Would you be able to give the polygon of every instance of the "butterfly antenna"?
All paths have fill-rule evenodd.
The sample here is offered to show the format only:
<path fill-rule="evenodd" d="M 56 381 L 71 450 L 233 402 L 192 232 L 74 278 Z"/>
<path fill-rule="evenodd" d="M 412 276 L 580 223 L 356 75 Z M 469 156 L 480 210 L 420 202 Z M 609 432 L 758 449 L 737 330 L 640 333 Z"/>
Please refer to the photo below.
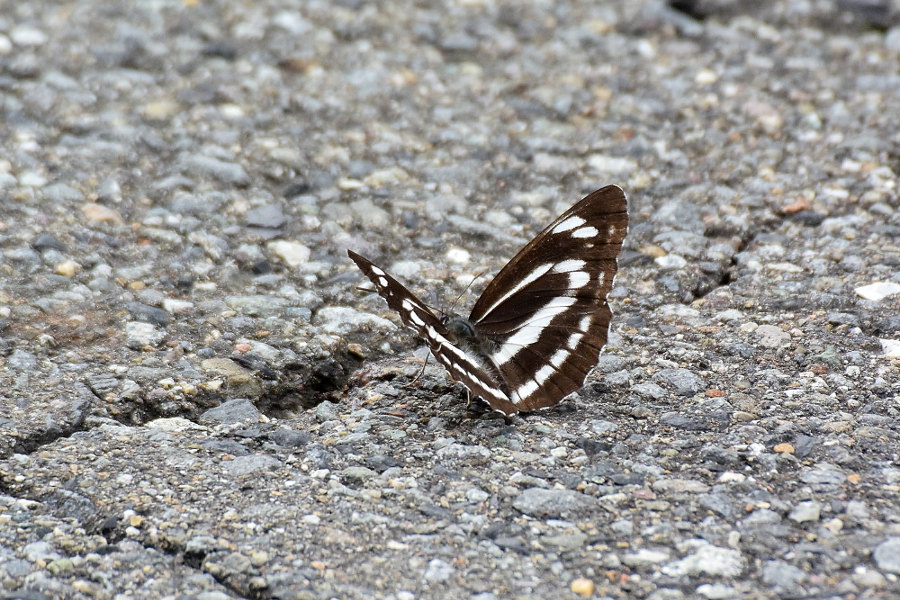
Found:
<path fill-rule="evenodd" d="M 480 271 L 474 275 L 472 279 L 466 286 L 463 290 L 457 297 L 451 305 L 451 311 L 459 301 L 464 294 L 470 289 L 474 282 L 486 273 L 486 271 Z"/>

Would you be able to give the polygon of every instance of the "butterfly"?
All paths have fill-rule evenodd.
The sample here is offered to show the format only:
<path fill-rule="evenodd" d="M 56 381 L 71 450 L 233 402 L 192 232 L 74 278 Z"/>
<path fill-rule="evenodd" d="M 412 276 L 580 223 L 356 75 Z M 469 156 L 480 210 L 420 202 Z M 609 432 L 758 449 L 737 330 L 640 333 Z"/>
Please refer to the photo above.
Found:
<path fill-rule="evenodd" d="M 538 234 L 503 267 L 478 298 L 468 319 L 457 315 L 437 316 L 429 307 L 383 269 L 350 249 L 347 253 L 399 317 L 425 341 L 437 361 L 447 369 L 452 378 L 506 416 L 555 406 L 567 395 L 581 388 L 589 372 L 597 365 L 601 350 L 606 345 L 612 312 L 606 300 L 617 271 L 617 258 L 628 230 L 627 200 L 622 188 L 612 185 L 596 190 L 572 206 Z"/>

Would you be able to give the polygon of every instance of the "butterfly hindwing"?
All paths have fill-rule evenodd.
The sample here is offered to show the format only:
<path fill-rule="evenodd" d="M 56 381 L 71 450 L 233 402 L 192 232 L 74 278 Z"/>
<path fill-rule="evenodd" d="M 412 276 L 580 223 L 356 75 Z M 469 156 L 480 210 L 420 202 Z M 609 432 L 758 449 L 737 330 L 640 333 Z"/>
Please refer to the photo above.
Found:
<path fill-rule="evenodd" d="M 622 189 L 609 185 L 584 197 L 531 240 L 491 281 L 477 301 L 468 320 L 459 319 L 470 334 L 455 337 L 439 317 L 395 279 L 363 257 L 348 250 L 349 255 L 405 323 L 427 342 L 432 353 L 454 378 L 499 411 L 508 415 L 552 406 L 583 386 L 586 376 L 596 366 L 601 350 L 607 341 L 611 312 L 606 299 L 617 271 L 617 259 L 628 228 L 627 200 Z"/>

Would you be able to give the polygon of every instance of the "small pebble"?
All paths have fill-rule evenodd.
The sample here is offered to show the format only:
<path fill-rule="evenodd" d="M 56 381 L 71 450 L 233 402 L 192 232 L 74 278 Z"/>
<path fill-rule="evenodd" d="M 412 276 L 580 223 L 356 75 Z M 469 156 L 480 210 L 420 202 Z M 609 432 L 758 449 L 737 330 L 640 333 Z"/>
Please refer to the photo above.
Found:
<path fill-rule="evenodd" d="M 88 203 L 81 206 L 82 213 L 91 221 L 98 222 L 107 222 L 119 225 L 124 225 L 124 220 L 117 210 L 95 203 Z"/>
<path fill-rule="evenodd" d="M 892 282 L 877 282 L 872 284 L 867 285 L 856 288 L 855 291 L 860 297 L 874 302 L 878 302 L 892 295 L 900 294 L 900 284 Z"/>
<path fill-rule="evenodd" d="M 593 581 L 583 577 L 579 577 L 572 581 L 569 589 L 574 593 L 587 598 L 593 595 L 595 586 Z"/>
<path fill-rule="evenodd" d="M 296 268 L 305 264 L 309 261 L 311 254 L 311 250 L 303 244 L 297 242 L 282 240 L 278 240 L 267 243 L 267 249 L 283 261 L 289 268 Z"/>
<path fill-rule="evenodd" d="M 881 571 L 891 573 L 900 574 L 900 537 L 889 537 L 875 547 L 872 555 L 876 565 Z"/>
<path fill-rule="evenodd" d="M 789 514 L 789 518 L 797 523 L 801 523 L 819 520 L 822 508 L 822 504 L 820 502 L 813 500 L 805 501 L 796 504 Z"/>
<path fill-rule="evenodd" d="M 430 583 L 440 583 L 448 580 L 453 574 L 455 570 L 450 564 L 440 559 L 435 558 L 430 561 L 424 575 L 424 580 Z"/>

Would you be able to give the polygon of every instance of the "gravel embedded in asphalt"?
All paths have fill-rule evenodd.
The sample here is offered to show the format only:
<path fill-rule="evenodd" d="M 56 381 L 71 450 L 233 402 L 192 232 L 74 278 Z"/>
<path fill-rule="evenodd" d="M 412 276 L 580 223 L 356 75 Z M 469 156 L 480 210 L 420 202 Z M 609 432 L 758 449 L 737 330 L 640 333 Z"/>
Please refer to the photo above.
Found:
<path fill-rule="evenodd" d="M 896 3 L 570 2 L 557 3 L 159 2 L 120 7 L 93 0 L 64 3 L 0 1 L 0 585 L 16 598 L 473 598 L 894 598 L 900 591 L 898 399 L 900 395 L 900 207 L 896 158 L 900 135 L 900 23 Z M 365 293 L 346 248 L 371 256 L 434 307 L 464 311 L 495 272 L 534 234 L 585 193 L 612 182 L 628 192 L 632 224 L 610 301 L 615 313 L 608 348 L 584 389 L 551 411 L 505 419 L 466 397 L 431 360 L 422 372 L 422 347 L 375 294 Z"/>

